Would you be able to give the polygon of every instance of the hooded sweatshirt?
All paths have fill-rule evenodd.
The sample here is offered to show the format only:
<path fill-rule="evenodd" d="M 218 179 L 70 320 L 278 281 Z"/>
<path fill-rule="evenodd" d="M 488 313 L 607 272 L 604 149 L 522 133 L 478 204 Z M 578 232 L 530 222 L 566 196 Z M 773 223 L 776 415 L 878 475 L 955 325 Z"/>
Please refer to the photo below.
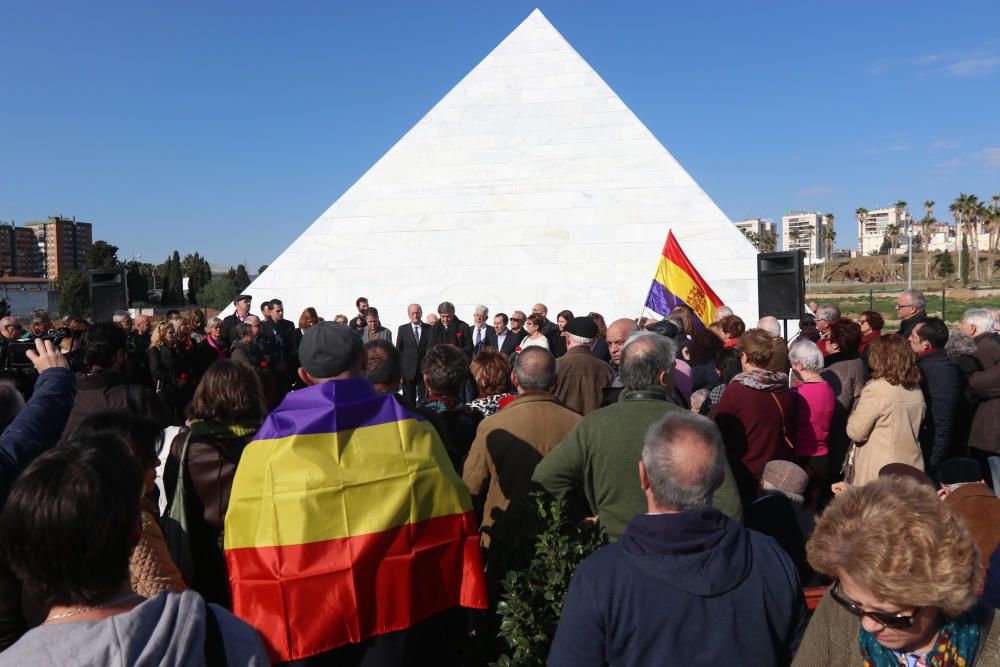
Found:
<path fill-rule="evenodd" d="M 71 622 L 39 626 L 31 630 L 7 650 L 0 654 L 0 666 L 51 665 L 88 665 L 112 667 L 138 665 L 155 665 L 185 667 L 205 666 L 206 604 L 195 592 L 176 593 L 167 591 L 147 600 L 130 611 L 100 620 Z M 261 642 L 254 629 L 220 607 L 211 604 L 223 641 L 228 665 L 254 666 L 270 664 Z"/>
<path fill-rule="evenodd" d="M 712 507 L 673 514 L 640 515 L 631 520 L 621 540 L 592 554 L 577 570 L 572 579 L 548 661 L 549 666 L 682 664 L 697 665 L 788 665 L 793 644 L 804 625 L 805 607 L 794 564 L 772 538 L 748 530 Z"/>

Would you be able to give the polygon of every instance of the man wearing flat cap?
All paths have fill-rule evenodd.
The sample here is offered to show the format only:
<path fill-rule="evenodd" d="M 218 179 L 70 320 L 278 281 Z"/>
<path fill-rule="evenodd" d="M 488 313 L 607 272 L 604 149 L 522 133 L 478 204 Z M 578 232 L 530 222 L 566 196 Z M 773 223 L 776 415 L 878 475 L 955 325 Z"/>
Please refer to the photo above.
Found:
<path fill-rule="evenodd" d="M 323 321 L 305 331 L 299 349 L 299 377 L 308 387 L 286 395 L 244 450 L 234 482 L 225 524 L 225 542 L 234 613 L 259 629 L 273 662 L 307 659 L 308 664 L 407 664 L 416 645 L 427 664 L 457 664 L 455 638 L 463 635 L 466 619 L 458 607 L 486 608 L 487 602 L 479 545 L 478 524 L 469 491 L 454 470 L 437 432 L 423 417 L 405 407 L 391 394 L 377 393 L 366 376 L 367 355 L 359 337 L 346 325 Z"/>
<path fill-rule="evenodd" d="M 591 348 L 598 333 L 596 322 L 587 317 L 575 317 L 565 325 L 563 336 L 566 342 L 567 353 L 556 360 L 557 382 L 554 394 L 565 406 L 584 416 L 601 406 L 605 388 L 609 386 L 613 374 L 609 364 L 591 355 Z"/>
<path fill-rule="evenodd" d="M 252 300 L 252 296 L 245 294 L 241 294 L 234 299 L 235 312 L 223 319 L 221 330 L 221 336 L 226 350 L 234 340 L 232 333 L 233 329 L 236 325 L 244 322 L 249 315 Z"/>

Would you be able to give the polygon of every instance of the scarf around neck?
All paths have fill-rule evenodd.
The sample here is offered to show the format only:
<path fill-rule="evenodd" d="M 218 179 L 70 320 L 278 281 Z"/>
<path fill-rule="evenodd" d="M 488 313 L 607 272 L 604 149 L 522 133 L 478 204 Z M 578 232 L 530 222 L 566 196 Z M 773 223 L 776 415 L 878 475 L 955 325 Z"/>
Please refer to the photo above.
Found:
<path fill-rule="evenodd" d="M 754 368 L 749 371 L 743 372 L 735 376 L 732 381 L 743 385 L 752 389 L 772 392 L 785 391 L 788 387 L 788 377 L 785 373 L 769 371 L 765 369 Z"/>
<path fill-rule="evenodd" d="M 933 647 L 923 658 L 923 662 L 917 662 L 922 667 L 969 667 L 973 664 L 980 640 L 979 627 L 971 610 L 945 624 L 940 630 Z M 907 664 L 905 654 L 899 654 L 879 644 L 872 635 L 859 626 L 859 643 L 864 667 L 900 667 Z"/>

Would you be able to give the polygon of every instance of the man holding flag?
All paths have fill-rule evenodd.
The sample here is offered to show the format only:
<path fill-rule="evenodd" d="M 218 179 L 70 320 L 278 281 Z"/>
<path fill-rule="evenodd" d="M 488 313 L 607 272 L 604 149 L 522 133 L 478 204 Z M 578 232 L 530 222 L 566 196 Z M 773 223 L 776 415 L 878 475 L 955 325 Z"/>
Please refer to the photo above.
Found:
<path fill-rule="evenodd" d="M 486 608 L 487 604 L 479 547 L 478 525 L 468 490 L 454 471 L 436 431 L 417 414 L 409 412 L 390 395 L 377 395 L 364 375 L 367 360 L 359 338 L 346 326 L 323 321 L 307 331 L 300 345 L 300 377 L 309 387 L 286 396 L 244 451 L 235 478 L 225 525 L 225 546 L 235 614 L 253 625 L 263 638 L 271 659 L 309 664 L 447 664 L 455 660 L 453 649 L 465 630 L 459 607 Z"/>

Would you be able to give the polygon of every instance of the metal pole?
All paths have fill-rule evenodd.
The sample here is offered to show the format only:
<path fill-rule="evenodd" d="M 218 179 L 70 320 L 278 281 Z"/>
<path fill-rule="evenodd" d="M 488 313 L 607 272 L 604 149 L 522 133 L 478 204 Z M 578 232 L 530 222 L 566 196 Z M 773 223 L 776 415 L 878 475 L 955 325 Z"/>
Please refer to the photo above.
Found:
<path fill-rule="evenodd" d="M 873 305 L 873 290 L 869 289 L 869 310 L 873 311 L 874 310 Z"/>
<path fill-rule="evenodd" d="M 941 319 L 944 320 L 945 318 L 945 307 L 946 289 L 942 287 L 941 308 Z"/>

